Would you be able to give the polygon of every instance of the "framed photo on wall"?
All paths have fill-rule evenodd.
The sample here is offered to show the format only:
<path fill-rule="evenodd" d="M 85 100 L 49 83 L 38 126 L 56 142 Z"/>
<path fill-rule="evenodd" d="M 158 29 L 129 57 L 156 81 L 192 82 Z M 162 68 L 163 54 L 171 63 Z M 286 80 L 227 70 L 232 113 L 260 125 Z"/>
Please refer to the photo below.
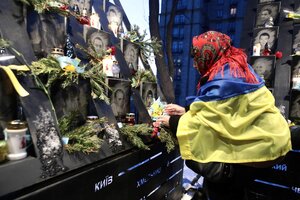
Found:
<path fill-rule="evenodd" d="M 300 90 L 300 56 L 293 56 L 292 59 L 291 77 L 292 79 L 291 83 L 292 83 L 291 85 L 292 89 L 296 90 Z"/>
<path fill-rule="evenodd" d="M 133 43 L 126 40 L 124 40 L 123 43 L 123 54 L 126 62 L 131 72 L 131 74 L 135 74 L 138 70 L 138 65 L 139 51 L 140 53 L 139 47 L 138 45 Z"/>
<path fill-rule="evenodd" d="M 293 90 L 291 91 L 290 102 L 290 112 L 289 119 L 294 120 L 296 119 L 298 122 L 300 119 L 300 91 L 298 90 Z"/>
<path fill-rule="evenodd" d="M 99 53 L 104 50 L 106 50 L 110 45 L 111 47 L 110 34 L 101 30 L 99 30 L 93 27 L 88 26 L 84 26 L 84 31 L 83 35 L 88 48 L 91 48 L 89 49 L 90 51 L 92 47 L 95 52 Z"/>
<path fill-rule="evenodd" d="M 274 53 L 276 49 L 277 41 L 278 37 L 278 33 L 279 27 L 271 27 L 269 28 L 258 28 L 254 29 L 253 44 L 252 46 L 254 46 L 259 43 L 261 47 L 260 51 L 261 51 L 260 55 L 262 55 L 263 50 L 265 49 L 266 45 L 267 44 L 272 53 Z"/>
<path fill-rule="evenodd" d="M 275 56 L 252 56 L 250 62 L 255 72 L 261 77 L 265 80 L 265 85 L 268 87 L 272 88 L 273 86 L 273 81 L 275 65 Z"/>
<path fill-rule="evenodd" d="M 108 90 L 108 96 L 110 99 L 110 103 L 114 116 L 116 117 L 118 121 L 123 121 L 125 120 L 126 114 L 130 112 L 130 100 L 131 82 L 127 80 L 115 78 L 107 78 L 107 83 L 112 90 L 113 91 Z"/>
<path fill-rule="evenodd" d="M 293 56 L 292 61 L 292 73 L 291 71 L 292 77 L 296 77 L 297 75 L 300 76 L 300 56 Z"/>
<path fill-rule="evenodd" d="M 124 15 L 121 8 L 112 3 L 108 2 L 107 1 L 105 5 L 106 9 L 105 10 L 108 22 L 108 26 L 109 28 L 113 33 L 116 37 L 120 36 L 120 34 L 124 32 L 123 21 L 123 15 Z"/>
<path fill-rule="evenodd" d="M 258 27 L 269 27 L 276 26 L 277 24 L 280 11 L 280 2 L 270 2 L 272 3 L 267 3 L 259 4 L 257 5 L 256 24 L 255 26 Z"/>
<path fill-rule="evenodd" d="M 90 15 L 91 7 L 92 0 L 83 0 L 85 1 L 79 0 L 69 0 L 70 3 L 69 3 L 72 9 L 75 10 L 73 9 L 78 9 L 78 11 L 80 14 L 81 15 L 86 11 L 88 15 Z M 75 8 L 76 7 L 78 8 Z"/>
<path fill-rule="evenodd" d="M 293 37 L 292 50 L 293 54 L 295 54 L 300 55 L 300 25 L 295 25 L 293 31 Z"/>
<path fill-rule="evenodd" d="M 147 109 L 150 107 L 154 100 L 155 99 L 157 99 L 157 83 L 153 82 L 142 82 L 140 88 L 140 94 L 145 105 Z"/>

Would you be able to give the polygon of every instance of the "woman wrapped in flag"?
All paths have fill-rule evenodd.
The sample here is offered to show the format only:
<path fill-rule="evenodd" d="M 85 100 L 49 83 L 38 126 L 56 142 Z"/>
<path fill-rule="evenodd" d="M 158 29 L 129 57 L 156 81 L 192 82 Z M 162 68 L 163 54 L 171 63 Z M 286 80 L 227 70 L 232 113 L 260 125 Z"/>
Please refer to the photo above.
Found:
<path fill-rule="evenodd" d="M 176 133 L 182 158 L 191 163 L 210 163 L 214 162 L 225 163 L 229 163 L 234 172 L 229 172 L 228 180 L 221 183 L 212 182 L 205 179 L 204 185 L 208 190 L 208 195 L 210 199 L 243 199 L 244 191 L 244 185 L 252 178 L 266 167 L 270 167 L 277 162 L 286 154 L 291 150 L 290 131 L 286 121 L 275 105 L 274 97 L 265 85 L 263 80 L 258 76 L 247 62 L 247 57 L 243 50 L 236 48 L 232 46 L 230 37 L 222 33 L 213 31 L 209 31 L 193 38 L 192 55 L 194 59 L 194 67 L 200 72 L 201 76 L 198 86 L 198 94 L 194 99 L 187 112 L 180 106 L 173 104 L 167 105 L 165 110 L 171 117 L 160 117 L 154 125 L 162 124 L 169 127 Z"/>

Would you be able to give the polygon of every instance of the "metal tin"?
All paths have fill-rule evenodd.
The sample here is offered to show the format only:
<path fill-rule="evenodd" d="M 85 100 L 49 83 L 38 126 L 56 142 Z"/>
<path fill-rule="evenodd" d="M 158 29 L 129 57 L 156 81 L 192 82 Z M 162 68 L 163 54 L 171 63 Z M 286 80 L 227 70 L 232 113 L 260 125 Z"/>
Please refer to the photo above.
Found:
<path fill-rule="evenodd" d="M 10 130 L 16 130 L 23 129 L 27 128 L 27 123 L 24 121 L 18 120 L 14 120 L 12 121 L 11 121 L 8 123 L 6 128 Z"/>

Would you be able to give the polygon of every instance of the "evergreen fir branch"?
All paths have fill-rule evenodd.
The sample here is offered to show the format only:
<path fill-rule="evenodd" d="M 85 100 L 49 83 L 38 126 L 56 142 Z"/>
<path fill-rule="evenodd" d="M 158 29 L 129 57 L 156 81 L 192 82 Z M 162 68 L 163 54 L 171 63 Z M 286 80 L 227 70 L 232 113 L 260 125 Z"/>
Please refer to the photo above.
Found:
<path fill-rule="evenodd" d="M 79 74 L 75 72 L 65 72 L 63 75 L 62 73 L 60 77 L 63 81 L 61 85 L 62 88 L 67 88 L 65 87 L 71 86 L 75 84 L 78 85 L 79 81 Z"/>
<path fill-rule="evenodd" d="M 141 138 L 142 137 L 151 137 L 151 133 L 153 132 L 153 127 L 147 124 L 137 124 L 133 126 L 130 126 L 126 125 L 121 128 L 120 129 L 120 133 L 123 134 L 132 145 L 140 149 L 144 149 L 147 150 L 150 148 L 145 144 L 144 144 Z M 174 150 L 177 143 L 177 140 L 173 136 L 169 129 L 162 127 L 160 130 L 158 138 L 163 143 L 165 143 L 167 152 L 169 153 Z"/>
<path fill-rule="evenodd" d="M 49 58 L 43 58 L 38 61 L 34 62 L 32 62 L 31 68 L 33 73 L 37 75 L 41 75 L 44 74 L 48 76 L 47 82 L 44 86 L 49 90 L 54 82 L 59 81 L 57 80 L 62 80 L 61 87 L 65 88 L 72 85 L 73 84 L 78 84 L 79 78 L 79 74 L 75 72 L 70 71 L 66 71 L 61 68 L 59 63 L 56 59 L 52 57 L 47 57 Z"/>
<path fill-rule="evenodd" d="M 62 70 L 60 66 L 58 61 L 51 57 L 47 58 L 43 58 L 38 61 L 32 62 L 31 67 L 32 72 L 37 75 L 46 74 L 51 74 L 49 73 L 57 74 L 62 72 Z"/>
<path fill-rule="evenodd" d="M 134 146 L 140 149 L 149 150 L 151 149 L 145 144 L 144 143 L 141 138 L 142 136 L 151 137 L 151 134 L 153 130 L 148 124 L 135 124 L 137 125 L 130 126 L 126 125 L 121 128 L 120 129 L 120 133 L 124 135 L 129 142 Z"/>
<path fill-rule="evenodd" d="M 145 39 L 147 34 L 145 30 L 144 31 L 141 35 L 140 30 L 139 32 L 140 28 L 136 25 L 134 25 L 131 29 L 131 30 L 127 32 L 124 38 L 125 39 L 130 41 L 138 45 L 140 48 L 141 53 L 140 53 L 142 61 L 146 61 L 151 55 L 153 52 L 155 55 L 162 56 L 159 52 L 160 52 L 160 48 L 162 47 L 162 42 L 157 39 L 158 38 L 153 37 L 150 39 Z"/>
<path fill-rule="evenodd" d="M 103 132 L 104 130 L 103 126 L 100 124 L 102 124 L 107 121 L 105 118 L 101 118 L 85 124 L 79 127 L 75 128 L 73 127 L 72 123 L 75 119 L 76 115 L 76 113 L 71 113 L 70 115 L 66 116 L 65 116 L 59 120 L 59 125 L 62 135 L 69 138 L 69 143 L 65 146 L 66 150 L 70 153 L 77 152 L 89 153 L 94 152 L 98 152 L 101 147 L 102 142 L 103 144 L 103 139 L 102 139 L 98 137 L 99 133 Z"/>
<path fill-rule="evenodd" d="M 89 65 L 90 64 L 91 65 L 90 69 L 86 71 L 83 73 L 83 77 L 89 78 L 92 88 L 92 97 L 94 98 L 98 98 L 105 101 L 107 103 L 109 103 L 109 99 L 106 94 L 106 89 L 111 90 L 111 89 L 105 82 L 106 75 L 103 72 L 102 59 L 103 61 L 104 57 L 109 53 L 105 50 L 101 50 L 100 52 L 96 52 L 96 51 L 94 47 L 90 42 L 88 49 L 88 50 L 84 48 L 80 45 L 76 43 L 76 48 L 77 48 L 83 51 L 90 59 Z"/>
<path fill-rule="evenodd" d="M 91 65 L 94 66 L 102 62 L 103 59 L 107 54 L 106 50 L 101 49 L 100 51 L 96 51 L 96 50 L 93 45 L 89 41 L 88 47 L 87 49 L 78 44 L 75 45 L 75 47 L 79 49 L 85 53 L 88 57 L 90 60 Z M 102 70 L 102 64 L 101 65 L 100 64 Z"/>
<path fill-rule="evenodd" d="M 97 98 L 97 97 L 102 100 L 106 102 L 108 105 L 109 103 L 109 99 L 105 94 L 105 89 L 95 80 L 91 79 L 90 81 L 92 90 L 92 96 L 93 98 Z"/>
<path fill-rule="evenodd" d="M 72 142 L 72 143 L 65 145 L 66 150 L 70 153 L 78 152 L 82 152 L 86 154 L 93 153 L 94 151 L 94 153 L 98 152 L 101 147 L 103 140 L 94 135 L 90 137 L 78 137 L 75 135 L 70 135 L 69 137 L 69 141 Z M 73 141 L 76 141 L 74 144 Z"/>
<path fill-rule="evenodd" d="M 175 139 L 169 129 L 167 129 L 163 127 L 160 129 L 159 138 L 161 142 L 166 144 L 166 148 L 168 153 L 169 153 L 174 150 L 177 143 L 178 143 L 176 139 L 176 137 Z"/>
<path fill-rule="evenodd" d="M 92 94 L 93 98 L 98 98 L 105 101 L 107 103 L 109 103 L 109 99 L 106 95 L 106 88 L 111 90 L 109 86 L 105 82 L 105 76 L 102 71 L 102 64 L 99 64 L 90 68 L 82 73 L 78 73 L 74 71 L 66 71 L 60 67 L 59 63 L 56 59 L 52 57 L 47 57 L 49 58 L 44 58 L 32 63 L 31 67 L 32 71 L 35 75 L 47 75 L 47 81 L 45 87 L 49 90 L 56 81 L 61 81 L 61 87 L 64 88 L 79 83 L 79 78 L 81 77 L 84 79 L 89 79 L 91 84 Z M 84 68 L 87 69 L 86 65 Z"/>
<path fill-rule="evenodd" d="M 84 77 L 90 79 L 90 81 L 92 92 L 92 97 L 94 98 L 98 98 L 105 101 L 107 103 L 109 103 L 109 99 L 106 94 L 106 90 L 111 90 L 111 88 L 106 84 L 105 80 L 106 76 L 105 75 L 102 71 L 102 69 L 100 71 L 100 66 L 93 66 L 87 71 L 86 71 L 81 75 Z M 102 64 L 101 67 L 102 68 Z"/>
<path fill-rule="evenodd" d="M 132 83 L 131 86 L 135 88 L 139 87 L 142 82 L 156 82 L 156 78 L 150 70 L 142 70 L 144 71 L 139 70 L 134 76 L 132 79 Z"/>
<path fill-rule="evenodd" d="M 152 53 L 156 55 L 157 56 L 163 56 L 160 53 L 160 49 L 162 46 L 162 42 L 157 39 L 158 38 L 153 37 L 150 39 L 148 39 L 142 42 L 138 42 L 138 43 L 141 47 L 141 58 L 145 61 L 150 57 Z"/>
<path fill-rule="evenodd" d="M 54 83 L 59 79 L 60 75 L 59 73 L 50 73 L 52 74 L 48 75 L 48 77 L 45 87 L 48 88 L 49 91 L 51 87 L 53 83 Z"/>

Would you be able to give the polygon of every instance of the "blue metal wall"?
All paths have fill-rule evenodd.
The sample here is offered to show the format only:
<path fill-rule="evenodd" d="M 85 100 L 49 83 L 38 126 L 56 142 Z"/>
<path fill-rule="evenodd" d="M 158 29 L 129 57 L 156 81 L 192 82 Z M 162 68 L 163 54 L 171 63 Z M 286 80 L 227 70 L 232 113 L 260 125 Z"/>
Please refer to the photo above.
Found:
<path fill-rule="evenodd" d="M 185 99 L 187 96 L 196 95 L 196 87 L 199 77 L 198 72 L 192 67 L 193 62 L 190 56 L 190 52 L 192 37 L 209 30 L 215 30 L 226 33 L 233 38 L 234 44 L 235 46 L 239 47 L 246 4 L 248 0 L 237 1 L 239 0 L 197 0 L 189 1 L 179 0 L 173 28 L 173 56 L 175 65 L 174 86 L 176 99 L 176 103 L 185 106 L 189 104 Z M 169 18 L 173 0 L 162 0 L 160 20 L 160 25 L 162 38 L 166 41 L 166 28 Z"/>

